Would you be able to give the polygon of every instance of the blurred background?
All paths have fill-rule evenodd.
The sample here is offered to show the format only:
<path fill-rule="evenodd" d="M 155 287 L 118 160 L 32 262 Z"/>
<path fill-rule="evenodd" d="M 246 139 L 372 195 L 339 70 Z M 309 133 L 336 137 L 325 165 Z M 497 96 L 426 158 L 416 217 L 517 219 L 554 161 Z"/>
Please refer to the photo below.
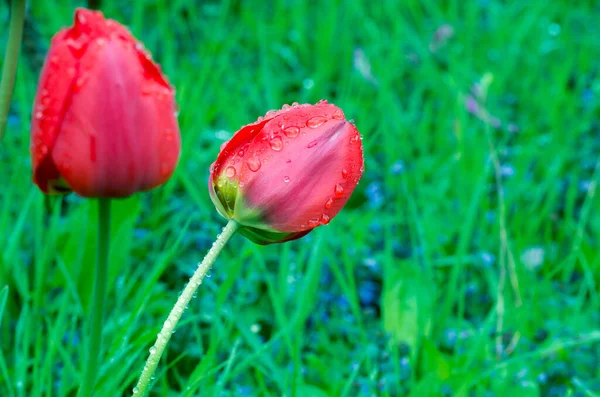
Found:
<path fill-rule="evenodd" d="M 139 0 L 132 2 L 93 1 L 106 15 L 126 25 L 147 46 L 177 89 L 183 152 L 177 172 L 165 187 L 114 203 L 110 280 L 98 396 L 129 395 L 147 354 L 179 292 L 225 223 L 214 209 L 207 191 L 208 170 L 220 147 L 239 127 L 286 103 L 328 100 L 343 108 L 364 136 L 366 173 L 348 205 L 331 223 L 294 242 L 262 248 L 236 235 L 227 247 L 186 312 L 159 367 L 152 396 L 600 396 L 600 199 L 598 194 L 600 147 L 600 4 L 595 1 L 527 1 L 348 0 L 315 2 L 295 0 L 245 1 Z M 24 40 L 8 130 L 0 151 L 0 396 L 74 396 L 81 378 L 83 320 L 89 308 L 95 252 L 96 205 L 75 195 L 47 198 L 30 182 L 29 125 L 38 76 L 52 34 L 72 23 L 73 11 L 85 1 L 29 1 Z M 9 14 L 7 2 L 0 3 L 0 51 L 4 54 Z"/>

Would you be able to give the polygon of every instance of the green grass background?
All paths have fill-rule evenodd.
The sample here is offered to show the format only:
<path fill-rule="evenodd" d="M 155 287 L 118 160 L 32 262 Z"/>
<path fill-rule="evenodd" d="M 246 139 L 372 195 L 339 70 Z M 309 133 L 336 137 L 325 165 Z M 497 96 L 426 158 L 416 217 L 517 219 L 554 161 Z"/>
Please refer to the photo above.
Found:
<path fill-rule="evenodd" d="M 297 241 L 263 248 L 234 236 L 186 312 L 159 367 L 152 394 L 158 396 L 537 396 L 600 396 L 600 199 L 598 195 L 600 147 L 600 7 L 596 1 L 439 1 L 435 0 L 243 1 L 139 0 L 132 2 L 102 2 L 103 13 L 127 25 L 151 51 L 177 89 L 184 152 L 175 175 L 165 187 L 114 203 L 109 294 L 104 332 L 104 347 L 97 396 L 118 396 L 130 393 L 164 319 L 185 283 L 225 222 L 215 212 L 206 188 L 209 164 L 216 158 L 221 143 L 243 125 L 283 103 L 329 101 L 342 107 L 364 136 L 366 173 L 348 205 L 330 224 Z M 73 396 L 82 377 L 83 321 L 88 312 L 95 258 L 95 202 L 75 197 L 45 198 L 30 181 L 29 123 L 39 69 L 52 34 L 70 23 L 78 1 L 29 1 L 26 34 L 7 135 L 0 149 L 0 396 Z M 2 55 L 6 41 L 8 8 L 3 2 L 0 9 Z M 443 31 L 454 33 L 444 41 Z"/>

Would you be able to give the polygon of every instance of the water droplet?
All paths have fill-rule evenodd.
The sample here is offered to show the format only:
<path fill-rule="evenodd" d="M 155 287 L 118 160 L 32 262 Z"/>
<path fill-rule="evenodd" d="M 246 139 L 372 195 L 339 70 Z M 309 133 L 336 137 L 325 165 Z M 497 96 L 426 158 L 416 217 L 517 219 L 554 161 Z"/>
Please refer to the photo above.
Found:
<path fill-rule="evenodd" d="M 40 120 L 43 116 L 42 112 L 38 111 L 37 113 L 36 111 L 35 118 L 39 120 L 39 118 Z"/>
<path fill-rule="evenodd" d="M 285 183 L 291 182 L 290 181 L 290 180 L 289 176 L 285 176 L 283 179 Z"/>
<path fill-rule="evenodd" d="M 137 386 L 133 388 L 132 393 L 134 394 L 138 394 L 139 392 L 139 390 Z"/>
<path fill-rule="evenodd" d="M 149 350 L 150 354 L 152 355 L 156 353 L 156 347 L 152 346 Z"/>
<path fill-rule="evenodd" d="M 257 157 L 253 157 L 247 160 L 247 162 L 248 167 L 251 171 L 255 172 L 259 170 L 261 166 L 261 162 L 259 158 Z"/>
<path fill-rule="evenodd" d="M 292 105 L 292 107 L 296 107 L 300 105 L 299 104 L 298 102 L 293 102 Z"/>
<path fill-rule="evenodd" d="M 306 122 L 307 127 L 312 128 L 317 128 L 325 123 L 328 120 L 324 117 L 320 116 L 317 116 L 310 119 Z"/>
<path fill-rule="evenodd" d="M 286 136 L 292 138 L 297 137 L 300 131 L 301 130 L 297 127 L 295 126 L 291 126 L 284 129 L 284 132 Z"/>
<path fill-rule="evenodd" d="M 325 204 L 325 208 L 327 209 L 331 208 L 334 202 L 333 198 L 329 198 Z"/>
<path fill-rule="evenodd" d="M 315 140 L 311 142 L 307 145 L 307 148 L 312 148 L 317 145 L 318 141 L 319 140 Z"/>
<path fill-rule="evenodd" d="M 344 190 L 341 184 L 337 183 L 334 189 L 335 196 L 338 197 L 338 198 L 343 196 Z"/>
<path fill-rule="evenodd" d="M 96 42 L 98 46 L 103 46 L 106 42 L 107 41 L 103 38 L 98 38 L 97 37 Z"/>
<path fill-rule="evenodd" d="M 164 176 L 168 175 L 170 171 L 170 168 L 167 162 L 162 162 L 160 168 L 161 175 Z"/>
<path fill-rule="evenodd" d="M 313 228 L 317 227 L 320 223 L 318 219 L 312 219 L 308 221 L 308 226 L 309 228 Z"/>
<path fill-rule="evenodd" d="M 269 143 L 270 143 L 271 149 L 275 151 L 281 151 L 283 147 L 283 142 L 281 138 L 282 137 L 275 136 L 277 137 L 272 138 Z"/>
<path fill-rule="evenodd" d="M 332 116 L 333 119 L 341 120 L 345 118 L 343 112 L 339 109 L 337 110 L 336 110 Z"/>
<path fill-rule="evenodd" d="M 78 77 L 75 82 L 75 88 L 78 90 L 82 88 L 87 80 L 87 77 L 84 75 L 82 75 Z"/>
<path fill-rule="evenodd" d="M 218 187 L 221 188 L 223 187 L 224 183 L 222 179 L 218 179 L 217 184 Z"/>
<path fill-rule="evenodd" d="M 350 143 L 355 143 L 359 141 L 360 139 L 360 134 L 356 133 L 358 134 L 356 134 L 350 139 Z"/>
<path fill-rule="evenodd" d="M 349 175 L 349 173 L 347 169 L 342 169 L 342 177 L 345 179 L 347 179 Z"/>
<path fill-rule="evenodd" d="M 86 22 L 85 16 L 84 16 L 83 12 L 76 12 L 77 20 L 80 24 L 85 24 Z"/>
<path fill-rule="evenodd" d="M 276 110 L 270 110 L 266 112 L 265 117 L 265 118 L 269 117 L 273 117 L 277 112 Z"/>
<path fill-rule="evenodd" d="M 236 171 L 234 167 L 230 166 L 226 168 L 226 176 L 231 179 L 231 178 L 235 177 L 236 173 Z"/>
<path fill-rule="evenodd" d="M 328 224 L 330 221 L 330 217 L 328 215 L 324 214 L 323 214 L 321 218 L 321 224 L 324 225 Z"/>
<path fill-rule="evenodd" d="M 289 104 L 285 104 L 282 106 L 282 110 L 287 110 L 291 107 L 290 106 Z"/>
<path fill-rule="evenodd" d="M 238 151 L 238 156 L 243 157 L 245 153 L 243 149 L 242 149 Z"/>
<path fill-rule="evenodd" d="M 293 160 L 289 159 L 285 162 L 288 164 L 292 162 L 292 161 Z"/>

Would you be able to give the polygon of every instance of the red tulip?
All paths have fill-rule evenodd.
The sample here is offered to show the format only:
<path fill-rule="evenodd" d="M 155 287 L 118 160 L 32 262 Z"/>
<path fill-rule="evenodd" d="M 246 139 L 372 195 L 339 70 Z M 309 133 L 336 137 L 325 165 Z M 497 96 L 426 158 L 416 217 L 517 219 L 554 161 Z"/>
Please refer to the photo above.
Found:
<path fill-rule="evenodd" d="M 180 151 L 180 140 L 173 89 L 149 54 L 124 26 L 103 16 L 100 12 L 79 9 L 75 12 L 74 25 L 59 32 L 54 36 L 41 75 L 33 111 L 31 149 L 35 184 L 45 193 L 75 192 L 84 197 L 126 197 L 138 191 L 149 190 L 166 182 L 176 167 Z"/>
<path fill-rule="evenodd" d="M 300 238 L 319 225 L 327 224 L 342 209 L 358 183 L 364 169 L 361 137 L 354 125 L 346 120 L 342 110 L 332 104 L 322 101 L 315 105 L 284 105 L 282 110 L 268 112 L 265 117 L 240 129 L 223 147 L 216 161 L 211 167 L 209 190 L 212 200 L 220 214 L 229 219 L 233 219 L 241 225 L 240 232 L 251 240 L 261 244 L 281 242 Z"/>

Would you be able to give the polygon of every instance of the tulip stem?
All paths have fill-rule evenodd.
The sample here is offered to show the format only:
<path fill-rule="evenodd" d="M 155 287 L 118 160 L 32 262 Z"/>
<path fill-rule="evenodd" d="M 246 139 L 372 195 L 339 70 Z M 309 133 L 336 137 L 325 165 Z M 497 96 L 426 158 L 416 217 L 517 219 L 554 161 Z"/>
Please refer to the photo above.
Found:
<path fill-rule="evenodd" d="M 133 390 L 133 395 L 137 396 L 144 396 L 148 390 L 161 357 L 172 334 L 185 309 L 188 305 L 195 293 L 225 245 L 237 231 L 239 224 L 233 220 L 230 220 L 216 240 L 190 279 L 164 323 L 155 343 L 150 349 L 150 353 L 138 382 L 136 386 Z"/>
<path fill-rule="evenodd" d="M 88 339 L 85 369 L 82 385 L 78 393 L 78 397 L 87 397 L 92 395 L 98 371 L 102 340 L 102 333 L 107 280 L 108 274 L 108 261 L 110 241 L 110 199 L 101 197 L 98 201 L 98 228 L 97 261 L 94 276 L 94 281 L 88 328 L 89 339 Z"/>
<path fill-rule="evenodd" d="M 12 0 L 11 5 L 11 14 L 8 39 L 4 60 L 2 76 L 0 83 L 0 142 L 2 141 L 6 126 L 14 85 L 21 43 L 22 40 L 26 0 Z"/>

